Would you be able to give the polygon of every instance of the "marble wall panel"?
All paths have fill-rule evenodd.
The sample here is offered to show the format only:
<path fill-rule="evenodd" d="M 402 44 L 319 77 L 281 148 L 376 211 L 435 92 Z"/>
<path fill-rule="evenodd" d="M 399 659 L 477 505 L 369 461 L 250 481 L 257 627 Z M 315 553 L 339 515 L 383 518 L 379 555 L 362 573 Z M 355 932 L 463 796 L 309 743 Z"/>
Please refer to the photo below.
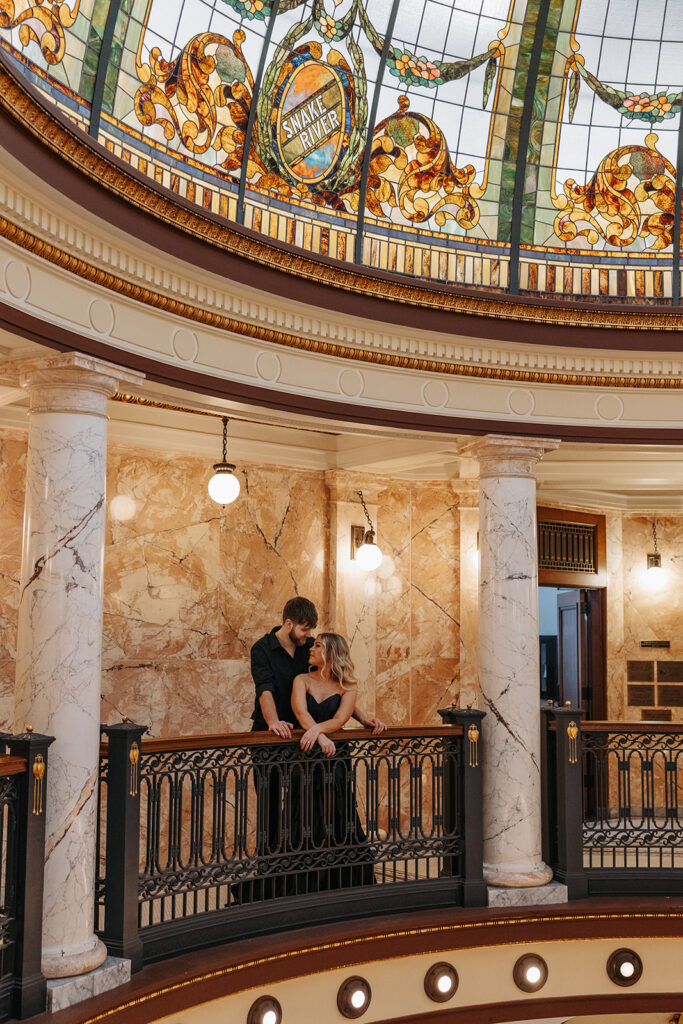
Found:
<path fill-rule="evenodd" d="M 131 658 L 146 661 L 161 657 L 214 658 L 218 656 L 221 515 L 206 493 L 207 467 L 198 459 L 143 455 L 113 446 L 108 452 L 107 507 L 107 534 L 105 551 L 103 668 L 107 668 Z"/>
<path fill-rule="evenodd" d="M 683 636 L 680 625 L 683 609 L 683 516 L 667 514 L 654 517 L 643 515 L 624 515 L 622 525 L 623 593 L 623 648 L 620 657 L 614 657 L 615 669 L 612 685 L 612 698 L 617 710 L 619 698 L 624 704 L 623 716 L 628 720 L 641 720 L 641 710 L 636 707 L 629 707 L 625 701 L 627 660 L 683 661 Z M 662 559 L 661 573 L 647 572 L 646 555 L 654 550 L 652 531 L 653 517 L 656 523 L 658 546 Z M 670 649 L 644 649 L 640 647 L 641 640 L 669 640 Z M 671 710 L 673 722 L 683 722 L 683 708 L 674 706 Z M 665 692 L 658 684 L 657 699 L 660 705 Z"/>
<path fill-rule="evenodd" d="M 264 467 L 248 466 L 241 469 L 242 491 L 239 499 L 225 510 L 220 533 L 220 632 L 219 656 L 222 660 L 248 658 L 251 645 L 280 621 L 282 607 L 288 598 L 298 595 L 307 597 L 315 603 L 319 614 L 319 628 L 327 628 L 327 577 L 329 558 L 329 516 L 327 492 L 322 473 Z"/>
<path fill-rule="evenodd" d="M 0 435 L 0 729 L 11 731 L 13 727 L 17 616 L 19 597 L 27 440 L 25 435 L 7 432 Z"/>
<path fill-rule="evenodd" d="M 411 655 L 418 658 L 444 658 L 458 659 L 459 649 L 459 527 L 457 498 L 445 484 L 418 483 L 411 487 Z"/>
<path fill-rule="evenodd" d="M 625 707 L 625 680 L 626 658 L 624 652 L 624 565 L 622 541 L 622 526 L 623 518 L 621 513 L 607 513 L 606 518 L 606 561 L 608 578 L 606 599 L 607 659 L 606 687 L 607 691 L 607 717 L 611 720 L 620 720 L 624 717 Z"/>

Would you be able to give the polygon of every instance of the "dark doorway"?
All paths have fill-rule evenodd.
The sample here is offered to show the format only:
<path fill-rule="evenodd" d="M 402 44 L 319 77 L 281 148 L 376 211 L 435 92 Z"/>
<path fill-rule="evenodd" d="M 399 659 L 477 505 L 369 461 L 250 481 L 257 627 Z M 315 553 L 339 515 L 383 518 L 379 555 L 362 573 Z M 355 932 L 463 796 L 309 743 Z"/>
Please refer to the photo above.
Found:
<path fill-rule="evenodd" d="M 606 714 L 605 675 L 606 658 L 604 589 L 540 587 L 539 591 L 541 680 L 541 699 L 564 704 L 568 702 L 583 709 L 587 720 L 604 719 Z"/>

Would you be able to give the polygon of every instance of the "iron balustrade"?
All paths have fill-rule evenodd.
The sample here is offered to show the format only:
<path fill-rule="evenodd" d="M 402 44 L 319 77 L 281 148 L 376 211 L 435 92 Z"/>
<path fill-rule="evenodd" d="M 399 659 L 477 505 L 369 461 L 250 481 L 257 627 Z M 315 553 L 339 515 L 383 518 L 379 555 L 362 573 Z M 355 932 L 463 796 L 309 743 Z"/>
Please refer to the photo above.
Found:
<path fill-rule="evenodd" d="M 133 970 L 152 960 L 222 941 L 324 921 L 343 920 L 394 911 L 453 905 L 486 905 L 481 852 L 481 712 L 450 709 L 442 714 L 453 724 L 431 729 L 396 729 L 375 737 L 365 730 L 345 730 L 335 735 L 336 755 L 327 759 L 319 748 L 304 754 L 297 742 L 256 733 L 143 741 L 144 727 L 128 723 L 104 728 L 100 782 L 99 870 L 96 889 L 96 923 L 111 953 L 132 958 Z"/>
<path fill-rule="evenodd" d="M 46 981 L 41 972 L 41 954 L 48 749 L 54 738 L 28 732 L 17 736 L 0 732 L 0 1021 L 32 1016 L 46 1009 Z"/>
<path fill-rule="evenodd" d="M 546 783 L 545 852 L 557 878 L 568 883 L 571 896 L 596 895 L 683 895 L 683 728 L 667 723 L 635 723 L 581 722 L 581 712 L 571 708 L 545 708 L 547 723 L 544 739 L 544 776 Z"/>

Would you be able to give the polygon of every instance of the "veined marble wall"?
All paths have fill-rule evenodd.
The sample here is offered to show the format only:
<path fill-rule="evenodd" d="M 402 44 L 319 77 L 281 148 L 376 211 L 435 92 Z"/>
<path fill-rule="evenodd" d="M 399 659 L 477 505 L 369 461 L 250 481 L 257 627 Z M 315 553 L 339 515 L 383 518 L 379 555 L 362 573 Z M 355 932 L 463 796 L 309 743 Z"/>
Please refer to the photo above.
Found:
<path fill-rule="evenodd" d="M 320 629 L 336 627 L 328 612 L 330 565 L 330 500 L 324 472 L 240 465 L 242 492 L 238 501 L 223 510 L 210 500 L 205 490 L 211 467 L 202 458 L 138 451 L 113 444 L 108 451 L 107 514 L 104 585 L 102 721 L 115 722 L 123 715 L 149 725 L 152 736 L 248 730 L 254 700 L 248 654 L 252 642 L 278 622 L 284 600 L 296 593 L 311 597 L 320 611 Z M 377 713 L 393 725 L 437 723 L 436 709 L 457 700 L 459 643 L 459 536 L 457 498 L 449 484 L 376 480 L 378 540 L 387 556 L 379 573 L 361 580 L 376 610 L 375 675 L 361 687 L 364 711 Z M 0 727 L 12 729 L 16 629 L 24 494 L 25 434 L 0 433 Z"/>
<path fill-rule="evenodd" d="M 27 442 L 25 433 L 0 432 L 0 729 L 12 728 L 14 714 L 14 692 L 18 609 L 19 599 Z M 21 729 L 27 723 L 20 723 Z"/>
<path fill-rule="evenodd" d="M 320 609 L 320 628 L 334 628 L 328 613 L 330 563 L 330 500 L 323 472 L 241 465 L 242 495 L 223 511 L 205 494 L 209 467 L 204 459 L 110 446 L 108 457 L 108 506 L 105 560 L 102 718 L 113 723 L 121 714 L 150 725 L 153 735 L 249 729 L 254 690 L 249 673 L 249 645 L 277 622 L 283 601 L 295 592 L 311 597 Z M 363 581 L 376 606 L 375 673 L 361 688 L 363 707 L 395 725 L 436 723 L 438 707 L 474 699 L 477 655 L 470 640 L 476 635 L 476 513 L 448 482 L 411 482 L 374 478 L 379 542 L 386 559 L 379 572 Z M 627 660 L 683 661 L 683 636 L 678 627 L 683 604 L 683 515 L 656 516 L 664 576 L 661 587 L 652 587 L 645 572 L 646 553 L 652 549 L 651 516 L 608 512 L 607 517 L 608 714 L 611 719 L 641 720 L 640 708 L 628 705 Z M 0 728 L 13 729 L 14 682 L 26 447 L 25 433 L 0 430 Z M 670 650 L 642 650 L 640 640 L 670 639 Z M 671 706 L 673 721 L 683 721 L 683 707 Z"/>
<path fill-rule="evenodd" d="M 683 674 L 674 673 L 681 682 L 669 681 L 671 673 L 666 673 L 666 662 L 683 662 L 683 633 L 680 628 L 683 612 L 683 515 L 650 515 L 621 515 L 621 544 L 615 536 L 613 547 L 622 549 L 621 567 L 615 561 L 615 575 L 620 572 L 623 579 L 623 619 L 615 622 L 615 636 L 609 652 L 614 666 L 610 681 L 610 716 L 616 715 L 630 721 L 641 721 L 641 708 L 628 705 L 627 664 L 629 660 L 645 662 L 655 661 L 656 704 L 650 705 L 659 709 L 670 708 L 673 722 L 683 722 Z M 662 571 L 653 575 L 646 570 L 646 555 L 654 550 L 652 534 L 653 518 L 656 523 L 658 546 L 662 559 Z M 643 641 L 670 640 L 670 649 L 642 648 L 639 643 Z"/>
<path fill-rule="evenodd" d="M 440 723 L 437 709 L 458 702 L 459 695 L 460 602 L 459 597 L 460 553 L 458 495 L 447 482 L 407 484 L 403 481 L 390 481 L 378 491 L 378 542 L 385 556 L 377 575 L 376 715 L 396 726 Z"/>

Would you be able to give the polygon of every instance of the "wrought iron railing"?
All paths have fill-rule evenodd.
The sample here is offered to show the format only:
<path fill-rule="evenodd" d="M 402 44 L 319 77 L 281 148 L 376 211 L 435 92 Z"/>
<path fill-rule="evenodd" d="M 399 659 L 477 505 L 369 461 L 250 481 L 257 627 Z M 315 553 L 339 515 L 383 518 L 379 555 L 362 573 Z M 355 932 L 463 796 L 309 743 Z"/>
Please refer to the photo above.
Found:
<path fill-rule="evenodd" d="M 47 753 L 53 738 L 28 732 L 18 736 L 0 732 L 0 1022 L 14 1017 L 22 1019 L 43 1011 L 46 1006 L 46 982 L 40 970 L 41 956 L 43 886 L 47 772 Z"/>
<path fill-rule="evenodd" d="M 581 713 L 572 708 L 548 708 L 545 742 L 546 813 L 546 852 L 558 878 L 569 882 L 571 895 L 683 895 L 683 728 L 665 723 L 633 723 L 581 722 Z"/>
<path fill-rule="evenodd" d="M 102 749 L 100 812 L 100 867 L 96 896 L 97 926 L 112 953 L 131 957 L 134 969 L 149 960 L 219 941 L 305 924 L 312 919 L 333 921 L 409 908 L 486 903 L 481 854 L 481 784 L 479 759 L 474 756 L 482 715 L 475 711 L 452 711 L 450 725 L 432 729 L 399 729 L 376 737 L 361 729 L 336 734 L 337 754 L 327 759 L 319 749 L 304 754 L 297 741 L 279 741 L 265 733 L 143 741 L 144 728 L 127 723 L 104 729 L 108 741 Z"/>

